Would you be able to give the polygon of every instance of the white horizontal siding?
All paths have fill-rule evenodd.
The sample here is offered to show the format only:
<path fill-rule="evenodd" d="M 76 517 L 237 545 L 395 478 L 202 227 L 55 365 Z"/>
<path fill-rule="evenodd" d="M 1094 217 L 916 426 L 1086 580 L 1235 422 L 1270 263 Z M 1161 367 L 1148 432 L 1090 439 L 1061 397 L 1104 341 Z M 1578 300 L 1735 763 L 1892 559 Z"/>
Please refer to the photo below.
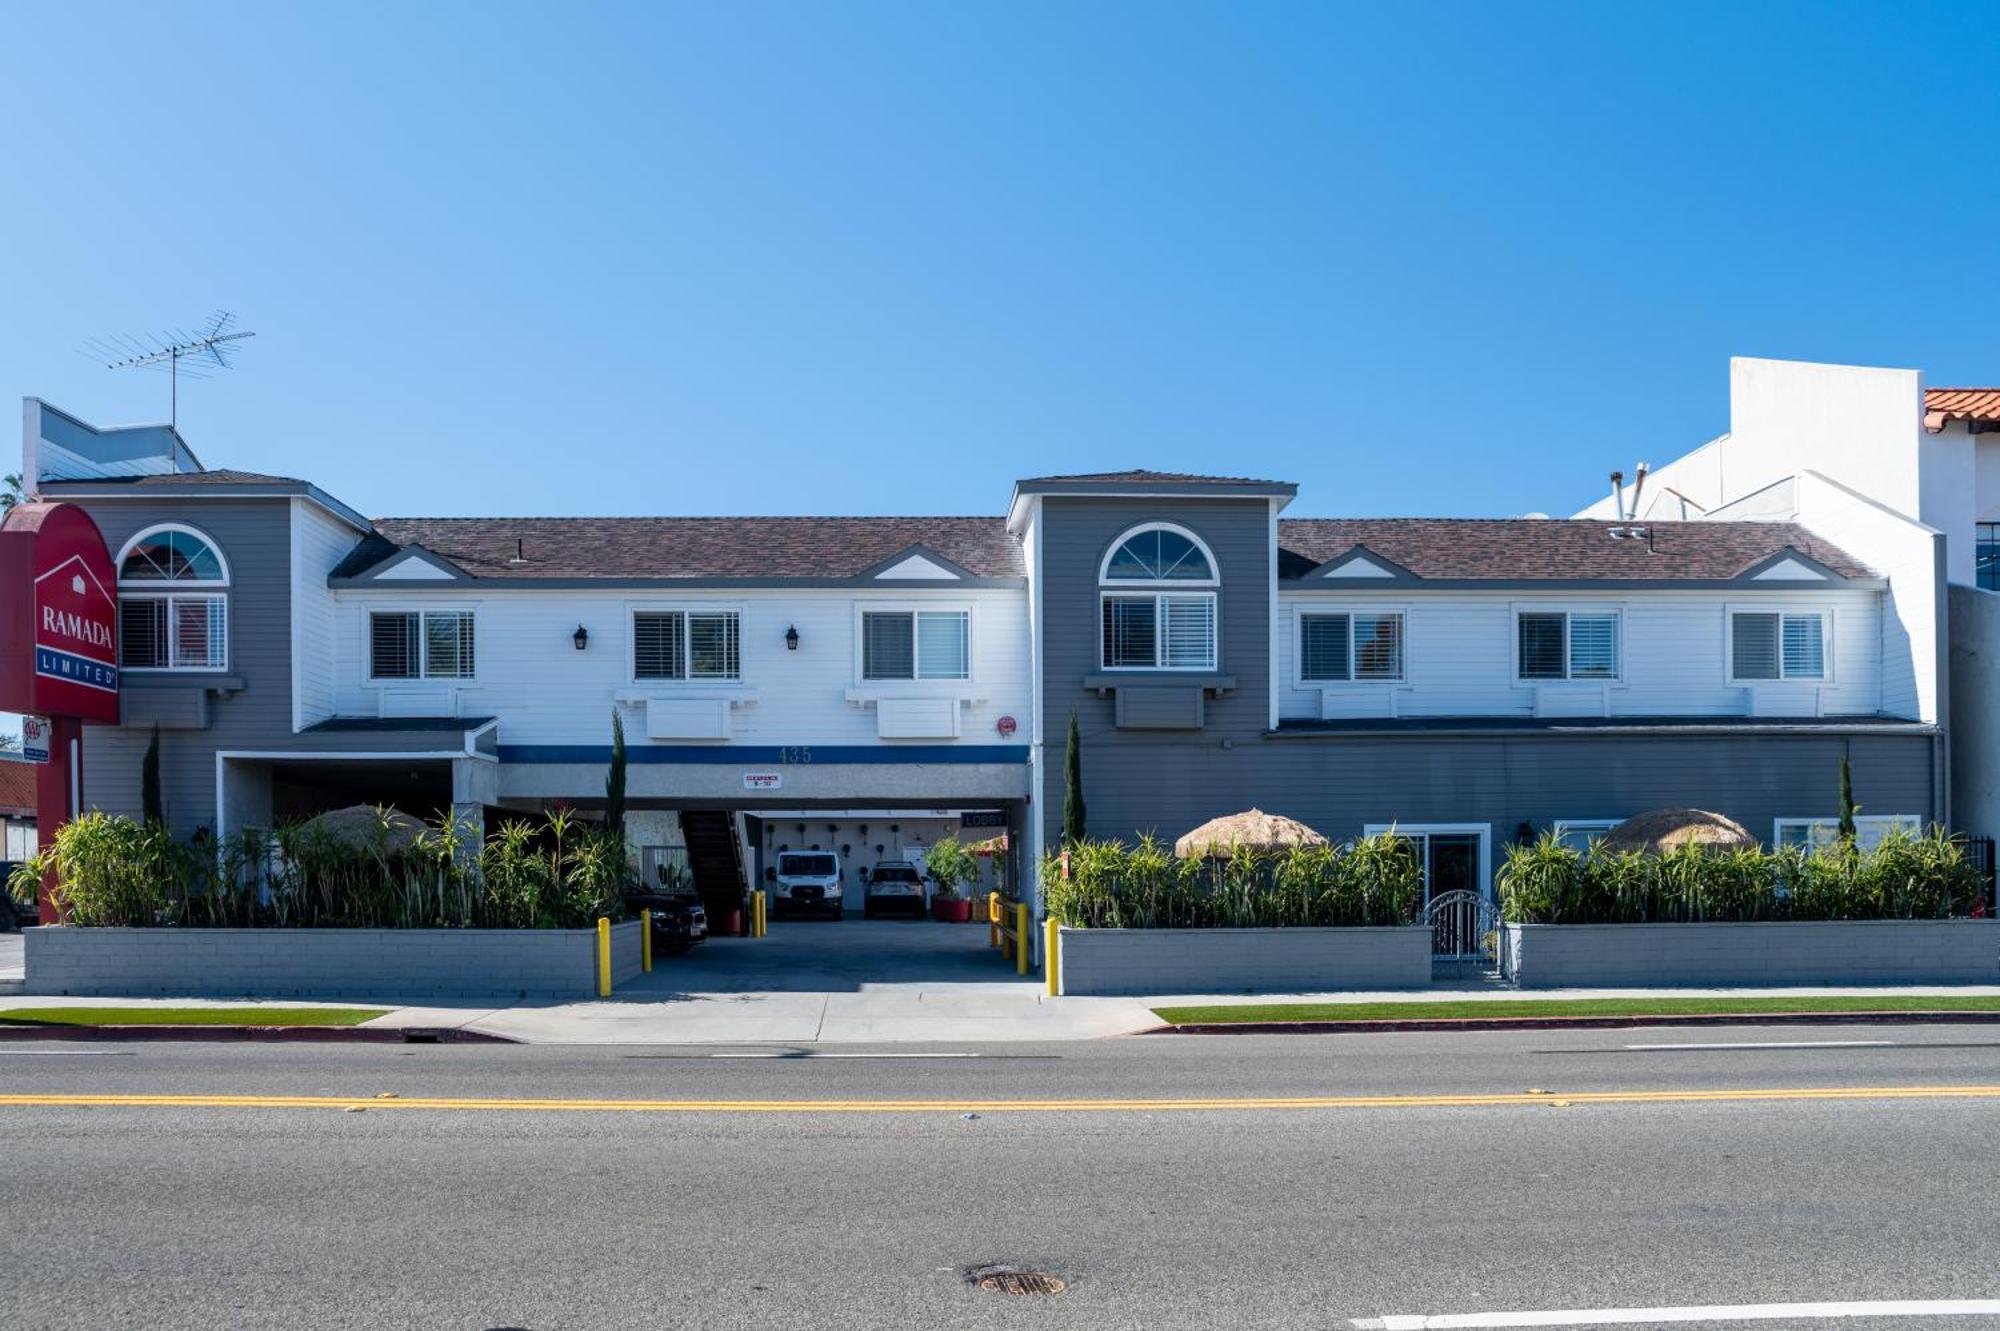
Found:
<path fill-rule="evenodd" d="M 300 729 L 335 715 L 336 675 L 335 660 L 337 626 L 334 595 L 327 585 L 328 576 L 362 536 L 312 503 L 295 498 L 291 505 L 292 604 L 294 644 L 293 685 L 295 692 L 294 727 Z"/>
<path fill-rule="evenodd" d="M 834 590 L 705 590 L 685 592 L 490 590 L 457 584 L 433 588 L 355 589 L 338 591 L 338 707 L 340 715 L 376 716 L 382 690 L 366 680 L 369 609 L 470 608 L 476 614 L 476 677 L 470 681 L 427 681 L 455 690 L 458 716 L 498 716 L 503 744 L 606 744 L 614 698 L 632 699 L 624 713 L 628 743 L 646 744 L 644 699 L 749 694 L 755 699 L 732 709 L 732 742 L 752 745 L 871 744 L 880 742 L 873 703 L 849 702 L 846 693 L 858 689 L 857 606 L 970 608 L 973 677 L 968 681 L 869 682 L 866 693 L 885 696 L 964 696 L 959 743 L 1001 744 L 995 725 L 1005 715 L 1024 727 L 1030 714 L 1029 644 L 1025 591 L 1008 589 Z M 631 616 L 633 609 L 708 606 L 741 610 L 741 685 L 718 681 L 636 682 L 631 679 Z M 571 639 L 580 622 L 589 632 L 588 650 L 576 652 Z M 784 638 L 791 626 L 800 634 L 799 650 L 787 651 Z"/>
<path fill-rule="evenodd" d="M 1728 682 L 1727 614 L 1730 607 L 1831 611 L 1830 680 L 1825 686 L 1819 708 L 1823 715 L 1870 715 L 1882 710 L 1881 594 L 1873 590 L 1572 593 L 1527 596 L 1516 592 L 1424 592 L 1406 587 L 1380 591 L 1283 591 L 1276 634 L 1280 665 L 1280 716 L 1288 720 L 1341 716 L 1533 716 L 1536 687 L 1516 682 L 1514 620 L 1517 608 L 1617 609 L 1623 616 L 1622 680 L 1607 685 L 1603 707 L 1612 716 L 1752 716 L 1752 689 Z M 1406 616 L 1404 680 L 1398 685 L 1368 684 L 1298 687 L 1296 616 L 1300 606 L 1330 609 L 1372 606 L 1401 609 Z"/>

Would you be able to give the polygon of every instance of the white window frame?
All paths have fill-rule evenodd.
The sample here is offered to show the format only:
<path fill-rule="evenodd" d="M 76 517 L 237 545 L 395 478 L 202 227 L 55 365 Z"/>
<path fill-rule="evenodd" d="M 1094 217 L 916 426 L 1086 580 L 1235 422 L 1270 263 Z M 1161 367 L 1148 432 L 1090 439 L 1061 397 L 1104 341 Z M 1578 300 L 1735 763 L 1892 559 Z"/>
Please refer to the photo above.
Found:
<path fill-rule="evenodd" d="M 933 602 L 899 600 L 895 601 L 856 601 L 852 618 L 853 659 L 851 672 L 856 690 L 876 690 L 921 685 L 937 687 L 964 687 L 973 684 L 978 676 L 979 618 L 975 606 L 965 601 Z M 869 678 L 866 674 L 865 616 L 871 614 L 908 614 L 913 616 L 921 613 L 963 614 L 966 622 L 967 670 L 965 676 L 927 676 L 922 674 L 914 618 L 912 625 L 912 677 Z"/>
<path fill-rule="evenodd" d="M 181 522 L 156 523 L 139 530 L 120 547 L 114 564 L 120 625 L 119 661 L 121 670 L 150 674 L 187 673 L 212 674 L 226 672 L 229 667 L 232 610 L 229 593 L 234 583 L 230 564 L 219 542 L 200 528 Z M 202 543 L 216 559 L 221 571 L 220 579 L 198 578 L 172 580 L 124 578 L 124 564 L 139 544 L 151 537 L 170 532 L 187 535 Z M 124 660 L 123 604 L 128 601 L 167 601 L 167 634 L 168 664 L 161 666 L 127 665 Z M 175 601 L 221 602 L 222 609 L 221 662 L 178 663 Z"/>
<path fill-rule="evenodd" d="M 364 631 L 362 648 L 367 670 L 367 683 L 371 686 L 406 687 L 423 684 L 466 686 L 478 681 L 484 653 L 479 648 L 479 615 L 476 606 L 463 604 L 444 605 L 372 604 L 364 607 Z M 464 614 L 472 617 L 474 670 L 470 675 L 430 675 L 428 658 L 429 640 L 424 617 L 438 614 Z M 373 640 L 373 618 L 378 615 L 412 615 L 418 616 L 418 673 L 410 676 L 379 676 L 374 673 Z"/>
<path fill-rule="evenodd" d="M 1864 829 L 1880 829 L 1875 839 L 1879 841 L 1881 834 L 1897 828 L 1915 834 L 1922 832 L 1924 819 L 1918 814 L 1892 814 L 1888 815 L 1856 815 L 1857 844 L 1863 847 L 1873 844 L 1863 833 Z M 1805 828 L 1808 834 L 1806 846 L 1815 844 L 1812 835 L 1814 829 L 1825 828 L 1830 838 L 1837 835 L 1839 820 L 1838 815 L 1829 817 L 1781 817 L 1774 819 L 1772 843 L 1774 847 L 1783 845 L 1783 831 L 1788 828 Z"/>
<path fill-rule="evenodd" d="M 695 602 L 628 602 L 625 607 L 624 626 L 626 630 L 624 649 L 628 685 L 638 688 L 685 689 L 741 686 L 746 678 L 750 619 L 747 607 L 739 603 Z M 690 674 L 682 678 L 641 677 L 637 673 L 637 648 L 636 617 L 641 614 L 721 615 L 732 614 L 736 617 L 738 641 L 738 673 L 734 676 L 695 676 Z M 683 658 L 692 668 L 691 623 L 684 617 L 681 630 Z"/>
<path fill-rule="evenodd" d="M 1521 686 L 1544 686 L 1567 685 L 1598 686 L 1621 684 L 1625 681 L 1627 605 L 1623 604 L 1550 604 L 1516 603 L 1511 608 L 1509 651 L 1510 670 L 1515 684 Z M 1575 615 L 1599 616 L 1609 615 L 1614 618 L 1614 647 L 1617 657 L 1617 670 L 1610 676 L 1576 676 L 1573 671 L 1570 623 Z M 1520 635 L 1522 617 L 1529 615 L 1558 615 L 1563 615 L 1563 675 L 1559 677 L 1531 677 L 1522 674 Z"/>
<path fill-rule="evenodd" d="M 1830 607 L 1793 604 L 1731 603 L 1725 606 L 1722 647 L 1724 679 L 1729 686 L 1749 688 L 1780 686 L 1829 686 L 1835 683 L 1835 632 L 1834 615 Z M 1779 673 L 1778 678 L 1740 678 L 1735 673 L 1734 644 L 1734 618 L 1740 614 L 1775 615 L 1779 617 L 1778 659 Z M 1823 673 L 1818 676 L 1789 676 L 1784 673 L 1783 624 L 1784 616 L 1818 616 L 1821 626 Z"/>
<path fill-rule="evenodd" d="M 1301 690 L 1377 688 L 1408 683 L 1410 673 L 1410 610 L 1406 604 L 1371 604 L 1343 601 L 1338 602 L 1294 604 L 1292 617 L 1293 639 L 1292 662 L 1293 687 Z M 1355 615 L 1378 616 L 1396 615 L 1401 618 L 1400 671 L 1394 678 L 1353 678 L 1354 650 L 1353 619 Z M 1348 650 L 1350 678 L 1343 680 L 1310 679 L 1304 676 L 1304 637 L 1303 620 L 1309 616 L 1349 615 Z"/>
<path fill-rule="evenodd" d="M 1571 818 L 1554 820 L 1550 833 L 1559 843 L 1564 836 L 1576 833 L 1584 834 L 1586 842 L 1600 838 L 1625 820 L 1621 818 Z"/>
<path fill-rule="evenodd" d="M 1220 564 L 1210 546 L 1193 530 L 1170 521 L 1151 521 L 1124 529 L 1108 544 L 1098 566 L 1099 612 L 1094 628 L 1099 668 L 1105 671 L 1144 673 L 1207 673 L 1221 669 Z M 1162 580 L 1113 578 L 1108 574 L 1111 560 L 1124 545 L 1138 537 L 1154 531 L 1169 532 L 1187 539 L 1207 562 L 1209 574 L 1207 578 Z M 1154 598 L 1154 665 L 1113 665 L 1104 658 L 1104 624 L 1108 601 L 1114 598 L 1134 600 Z M 1206 597 L 1212 631 L 1205 665 L 1167 664 L 1166 657 L 1165 609 L 1162 597 Z"/>
<path fill-rule="evenodd" d="M 1490 823 L 1370 823 L 1363 826 L 1364 837 L 1391 833 L 1414 840 L 1425 839 L 1432 834 L 1474 834 L 1478 835 L 1479 889 L 1482 900 L 1496 901 L 1492 863 L 1492 828 Z M 1423 901 L 1426 909 L 1431 901 L 1426 844 L 1423 872 L 1425 876 Z"/>

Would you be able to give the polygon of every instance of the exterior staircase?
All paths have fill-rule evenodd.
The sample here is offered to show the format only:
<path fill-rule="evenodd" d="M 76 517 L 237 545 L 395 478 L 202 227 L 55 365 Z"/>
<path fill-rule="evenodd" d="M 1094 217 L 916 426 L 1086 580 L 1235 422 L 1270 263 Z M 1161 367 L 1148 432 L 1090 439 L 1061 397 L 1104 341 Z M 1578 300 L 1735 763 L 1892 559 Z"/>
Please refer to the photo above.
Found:
<path fill-rule="evenodd" d="M 738 916 L 740 932 L 748 889 L 741 842 L 738 837 L 735 813 L 725 810 L 690 810 L 681 812 L 680 821 L 691 875 L 714 931 L 725 932 L 732 911 Z"/>

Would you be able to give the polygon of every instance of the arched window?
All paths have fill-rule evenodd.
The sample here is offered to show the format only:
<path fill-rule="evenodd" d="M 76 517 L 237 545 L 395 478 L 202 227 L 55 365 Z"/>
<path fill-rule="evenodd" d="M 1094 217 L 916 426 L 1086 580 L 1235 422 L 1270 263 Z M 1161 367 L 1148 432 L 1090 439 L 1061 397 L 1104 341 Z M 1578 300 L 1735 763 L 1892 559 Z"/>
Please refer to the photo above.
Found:
<path fill-rule="evenodd" d="M 129 540 L 119 554 L 120 660 L 125 669 L 217 671 L 227 669 L 227 590 L 230 585 L 229 567 L 217 544 L 196 529 L 178 524 L 164 524 L 144 530 Z"/>
<path fill-rule="evenodd" d="M 1125 670 L 1214 670 L 1217 665 L 1217 564 L 1207 546 L 1191 530 L 1158 522 L 1125 532 L 1106 555 L 1100 570 L 1103 668 Z"/>

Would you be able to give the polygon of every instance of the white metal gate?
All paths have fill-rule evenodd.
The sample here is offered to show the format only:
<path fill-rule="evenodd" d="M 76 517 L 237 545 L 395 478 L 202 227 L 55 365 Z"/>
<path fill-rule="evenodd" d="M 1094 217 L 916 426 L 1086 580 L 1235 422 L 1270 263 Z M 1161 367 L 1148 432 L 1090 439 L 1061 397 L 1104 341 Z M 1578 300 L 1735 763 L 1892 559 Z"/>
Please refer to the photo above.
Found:
<path fill-rule="evenodd" d="M 1495 905 L 1477 891 L 1457 890 L 1435 896 L 1426 906 L 1425 919 L 1433 933 L 1433 973 L 1483 973 L 1497 967 L 1499 914 Z"/>

